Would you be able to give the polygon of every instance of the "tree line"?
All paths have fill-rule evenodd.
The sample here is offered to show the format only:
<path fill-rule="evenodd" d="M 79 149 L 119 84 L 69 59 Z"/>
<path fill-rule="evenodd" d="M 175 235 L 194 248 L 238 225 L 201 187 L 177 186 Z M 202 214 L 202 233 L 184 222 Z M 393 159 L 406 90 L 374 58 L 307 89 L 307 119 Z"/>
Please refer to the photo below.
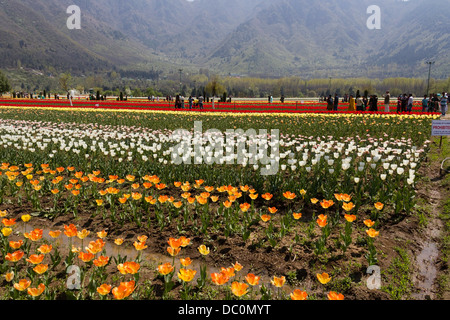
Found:
<path fill-rule="evenodd" d="M 379 79 L 361 78 L 338 78 L 304 79 L 300 77 L 270 78 L 227 76 L 221 76 L 200 70 L 202 72 L 186 74 L 179 74 L 175 72 L 163 75 L 158 71 L 159 77 L 150 80 L 147 73 L 127 73 L 126 77 L 119 72 L 114 71 L 81 77 L 72 75 L 66 72 L 56 76 L 28 75 L 24 81 L 25 76 L 12 73 L 8 78 L 5 74 L 0 72 L 0 92 L 7 92 L 11 90 L 18 92 L 32 92 L 37 93 L 44 90 L 49 93 L 67 94 L 67 90 L 74 89 L 82 93 L 92 90 L 108 96 L 118 96 L 121 92 L 128 96 L 138 96 L 142 97 L 155 96 L 174 96 L 178 94 L 185 96 L 224 96 L 239 98 L 267 98 L 267 96 L 293 98 L 326 96 L 337 94 L 341 96 L 348 94 L 364 93 L 382 95 L 388 90 L 394 97 L 404 93 L 422 96 L 428 92 L 450 92 L 450 77 L 446 79 L 440 79 L 430 78 L 429 84 L 426 78 L 407 78 L 403 77 Z"/>

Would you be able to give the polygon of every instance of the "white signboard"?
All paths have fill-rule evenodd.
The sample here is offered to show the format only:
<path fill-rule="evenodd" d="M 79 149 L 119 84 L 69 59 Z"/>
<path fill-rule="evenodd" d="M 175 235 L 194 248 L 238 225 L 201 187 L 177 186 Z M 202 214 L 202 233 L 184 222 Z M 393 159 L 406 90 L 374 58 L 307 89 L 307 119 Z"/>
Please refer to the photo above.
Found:
<path fill-rule="evenodd" d="M 450 136 L 450 121 L 446 120 L 434 120 L 432 123 L 432 136 Z"/>

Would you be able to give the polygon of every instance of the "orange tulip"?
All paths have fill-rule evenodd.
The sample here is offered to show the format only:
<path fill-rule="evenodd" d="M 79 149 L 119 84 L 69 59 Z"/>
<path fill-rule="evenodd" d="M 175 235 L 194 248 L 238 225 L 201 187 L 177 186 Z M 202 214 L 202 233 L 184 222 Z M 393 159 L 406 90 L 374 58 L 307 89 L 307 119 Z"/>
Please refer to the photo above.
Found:
<path fill-rule="evenodd" d="M 155 185 L 155 186 L 158 190 L 162 190 L 166 188 L 167 187 L 166 184 L 162 183 L 158 184 Z"/>
<path fill-rule="evenodd" d="M 321 284 L 327 284 L 330 280 L 331 282 L 331 277 L 328 275 L 330 274 L 328 274 L 324 272 L 325 273 L 319 274 L 316 275 L 318 279 Z"/>
<path fill-rule="evenodd" d="M 222 267 L 221 270 L 221 272 L 225 274 L 226 276 L 230 278 L 235 276 L 235 269 L 233 267 L 227 268 Z"/>
<path fill-rule="evenodd" d="M 147 246 L 145 241 L 143 242 L 136 242 L 136 240 L 133 244 L 135 248 L 137 251 L 141 251 L 147 248 L 149 246 Z"/>
<path fill-rule="evenodd" d="M 380 211 L 384 208 L 384 204 L 380 202 L 378 202 L 374 204 L 375 208 Z"/>
<path fill-rule="evenodd" d="M 230 208 L 232 204 L 232 201 L 231 203 L 228 199 L 227 201 L 223 202 L 224 207 L 226 208 Z"/>
<path fill-rule="evenodd" d="M 23 257 L 24 253 L 24 252 L 19 250 L 11 253 L 7 253 L 5 257 L 5 260 L 12 262 L 16 262 L 20 260 Z"/>
<path fill-rule="evenodd" d="M 85 253 L 86 252 L 79 252 L 79 256 L 78 254 L 79 259 L 86 263 L 89 262 L 95 257 L 94 254 L 93 254 L 89 252 Z"/>
<path fill-rule="evenodd" d="M 107 232 L 104 230 L 97 232 L 97 237 L 101 239 L 105 238 L 107 236 Z"/>
<path fill-rule="evenodd" d="M 367 235 L 372 238 L 374 238 L 378 236 L 379 235 L 379 231 L 377 231 L 371 228 L 372 229 L 366 230 Z"/>
<path fill-rule="evenodd" d="M 271 216 L 266 214 L 262 215 L 261 216 L 261 220 L 265 222 L 269 221 L 271 218 Z"/>
<path fill-rule="evenodd" d="M 44 258 L 44 254 L 40 254 L 38 255 L 36 254 L 32 254 L 34 255 L 30 255 L 26 260 L 28 262 L 29 262 L 33 264 L 40 264 L 43 260 Z"/>
<path fill-rule="evenodd" d="M 233 267 L 236 272 L 238 272 L 238 271 L 242 270 L 243 266 L 238 262 L 237 261 L 234 265 L 233 263 Z"/>
<path fill-rule="evenodd" d="M 15 250 L 19 249 L 22 245 L 23 244 L 23 240 L 19 240 L 17 241 L 10 241 L 9 244 L 10 247 Z"/>
<path fill-rule="evenodd" d="M 149 237 L 145 235 L 141 235 L 137 237 L 138 241 L 141 242 L 146 242 L 148 238 Z"/>
<path fill-rule="evenodd" d="M 355 206 L 352 202 L 347 202 L 349 203 L 343 203 L 343 205 L 342 206 L 345 211 L 347 211 L 347 212 L 352 210 Z"/>
<path fill-rule="evenodd" d="M 27 289 L 31 284 L 31 281 L 27 279 L 20 279 L 18 283 L 14 283 L 14 288 L 19 291 L 23 291 Z"/>
<path fill-rule="evenodd" d="M 99 287 L 97 287 L 97 291 L 99 294 L 104 296 L 105 295 L 109 294 L 111 290 L 112 286 L 107 284 L 103 284 Z"/>
<path fill-rule="evenodd" d="M 95 255 L 96 254 L 102 251 L 105 244 L 105 243 L 102 239 L 98 239 L 94 241 L 90 241 L 88 246 L 85 248 L 87 252 L 88 252 Z"/>
<path fill-rule="evenodd" d="M 112 289 L 112 293 L 115 299 L 120 300 L 124 299 L 131 295 L 133 292 L 135 288 L 135 281 L 131 280 L 133 281 L 125 282 L 121 282 L 119 286 Z"/>
<path fill-rule="evenodd" d="M 283 276 L 281 277 L 277 277 L 275 275 L 273 279 L 271 279 L 272 286 L 273 285 L 280 288 L 281 287 L 285 284 L 286 280 L 287 279 Z"/>
<path fill-rule="evenodd" d="M 344 300 L 344 295 L 342 294 L 331 291 L 330 291 L 327 296 L 329 300 Z"/>
<path fill-rule="evenodd" d="M 256 200 L 258 198 L 258 194 L 256 193 L 250 193 L 249 196 L 252 200 Z"/>
<path fill-rule="evenodd" d="M 109 261 L 109 257 L 105 256 L 101 256 L 93 261 L 94 265 L 98 267 L 102 267 L 107 265 Z"/>
<path fill-rule="evenodd" d="M 12 270 L 11 272 L 7 272 L 4 276 L 5 276 L 5 280 L 8 282 L 11 282 L 14 278 L 14 273 Z"/>
<path fill-rule="evenodd" d="M 2 222 L 5 227 L 9 227 L 14 225 L 16 224 L 16 220 L 15 218 L 9 219 L 6 218 L 2 219 Z"/>
<path fill-rule="evenodd" d="M 307 292 L 299 290 L 300 289 L 295 289 L 290 295 L 291 299 L 294 300 L 307 300 L 308 295 Z"/>
<path fill-rule="evenodd" d="M 135 262 L 125 262 L 122 264 L 117 265 L 117 267 L 121 274 L 135 274 L 139 271 L 140 267 L 140 264 Z"/>
<path fill-rule="evenodd" d="M 190 238 L 186 238 L 185 236 L 181 236 L 179 239 L 181 240 L 181 247 L 185 247 L 189 245 L 190 243 Z"/>
<path fill-rule="evenodd" d="M 41 274 L 45 273 L 48 269 L 48 265 L 46 264 L 39 264 L 37 265 L 32 269 L 36 272 L 36 273 Z"/>
<path fill-rule="evenodd" d="M 62 231 L 56 230 L 54 231 L 49 231 L 49 235 L 53 238 L 58 238 L 60 236 L 61 232 Z"/>
<path fill-rule="evenodd" d="M 316 198 L 313 198 L 311 199 L 310 200 L 312 204 L 315 204 L 320 201 Z"/>
<path fill-rule="evenodd" d="M 296 196 L 296 194 L 289 191 L 287 191 L 283 193 L 283 195 L 286 199 L 291 200 L 295 198 Z"/>
<path fill-rule="evenodd" d="M 134 183 L 133 185 L 132 183 L 132 188 L 135 190 L 139 188 L 140 186 L 140 184 L 138 183 Z"/>
<path fill-rule="evenodd" d="M 179 279 L 185 282 L 189 282 L 193 280 L 197 272 L 196 270 L 188 269 L 181 268 L 179 271 L 178 276 Z"/>
<path fill-rule="evenodd" d="M 273 214 L 277 212 L 279 210 L 277 208 L 273 207 L 269 207 L 268 209 L 271 214 Z"/>
<path fill-rule="evenodd" d="M 127 199 L 128 198 L 122 197 L 120 199 L 119 197 L 119 202 L 122 204 L 126 203 Z"/>
<path fill-rule="evenodd" d="M 166 195 L 161 195 L 158 197 L 158 201 L 161 203 L 164 203 L 168 201 L 169 197 Z"/>
<path fill-rule="evenodd" d="M 43 229 L 35 229 L 28 233 L 24 233 L 24 237 L 25 237 L 33 241 L 37 241 L 41 239 L 43 235 Z"/>
<path fill-rule="evenodd" d="M 120 246 L 121 245 L 123 244 L 124 240 L 123 238 L 116 238 L 114 241 L 115 244 Z"/>
<path fill-rule="evenodd" d="M 133 192 L 132 195 L 132 199 L 136 200 L 140 200 L 142 198 L 142 194 L 138 192 Z"/>
<path fill-rule="evenodd" d="M 169 246 L 168 248 L 167 246 L 167 252 L 173 257 L 177 256 L 181 250 L 181 248 L 180 247 L 176 249 L 173 248 Z"/>
<path fill-rule="evenodd" d="M 190 204 L 193 204 L 195 202 L 196 198 L 194 197 L 188 197 L 187 200 Z"/>
<path fill-rule="evenodd" d="M 344 216 L 347 221 L 350 222 L 354 222 L 356 219 L 356 215 L 352 215 L 346 214 Z"/>
<path fill-rule="evenodd" d="M 246 294 L 247 292 L 248 286 L 246 283 L 236 282 L 237 281 L 233 282 L 231 286 L 231 290 L 234 295 L 238 297 L 240 297 Z"/>
<path fill-rule="evenodd" d="M 332 206 L 334 205 L 334 201 L 332 200 L 324 200 L 320 202 L 320 205 L 323 207 L 321 208 L 327 209 Z"/>
<path fill-rule="evenodd" d="M 192 261 L 189 257 L 185 258 L 181 258 L 180 261 L 181 265 L 185 267 L 189 267 L 187 266 L 191 265 Z"/>
<path fill-rule="evenodd" d="M 316 221 L 319 226 L 320 227 L 322 228 L 326 226 L 327 224 L 327 215 L 325 215 L 321 214 Z"/>
<path fill-rule="evenodd" d="M 299 220 L 302 216 L 302 213 L 293 213 L 293 216 L 295 220 Z"/>
<path fill-rule="evenodd" d="M 40 246 L 37 250 L 43 254 L 46 254 L 52 251 L 52 245 L 51 245 L 44 244 Z"/>
<path fill-rule="evenodd" d="M 182 207 L 183 203 L 180 201 L 176 201 L 178 202 L 174 202 L 173 205 L 174 207 L 178 209 Z"/>
<path fill-rule="evenodd" d="M 350 202 L 351 200 L 351 196 L 347 194 L 342 194 L 341 197 L 342 200 L 346 202 Z"/>
<path fill-rule="evenodd" d="M 247 203 L 244 203 L 240 204 L 240 209 L 244 212 L 246 212 L 250 209 L 251 205 Z"/>
<path fill-rule="evenodd" d="M 269 193 L 264 193 L 266 194 L 262 194 L 261 197 L 266 200 L 268 201 L 272 199 L 273 195 Z"/>
<path fill-rule="evenodd" d="M 260 276 L 257 276 L 251 273 L 249 273 L 245 278 L 245 279 L 251 286 L 255 286 L 258 285 L 261 278 Z"/>
<path fill-rule="evenodd" d="M 77 232 L 77 236 L 79 239 L 83 239 L 87 237 L 90 233 L 91 232 L 85 229 L 81 230 L 83 231 L 79 231 Z"/>
<path fill-rule="evenodd" d="M 221 272 L 219 273 L 211 273 L 211 279 L 213 283 L 219 286 L 224 284 L 228 282 L 229 280 L 229 278 L 225 273 Z"/>
<path fill-rule="evenodd" d="M 196 196 L 196 198 L 198 202 L 199 203 L 203 205 L 207 203 L 208 201 L 208 199 L 203 197 L 204 196 Z"/>
<path fill-rule="evenodd" d="M 369 228 L 371 228 L 375 223 L 375 222 L 369 219 L 365 219 L 367 220 L 364 220 L 364 224 Z"/>
<path fill-rule="evenodd" d="M 181 247 L 181 239 L 169 238 L 168 242 L 169 246 L 173 249 L 179 249 L 177 248 Z"/>
<path fill-rule="evenodd" d="M 158 266 L 158 271 L 162 276 L 166 275 L 170 273 L 174 270 L 174 267 L 170 264 L 172 263 L 165 263 Z"/>
<path fill-rule="evenodd" d="M 65 228 L 64 234 L 68 237 L 73 237 L 77 235 L 77 229 L 75 225 L 72 224 L 68 225 L 70 226 L 64 225 L 64 230 Z"/>

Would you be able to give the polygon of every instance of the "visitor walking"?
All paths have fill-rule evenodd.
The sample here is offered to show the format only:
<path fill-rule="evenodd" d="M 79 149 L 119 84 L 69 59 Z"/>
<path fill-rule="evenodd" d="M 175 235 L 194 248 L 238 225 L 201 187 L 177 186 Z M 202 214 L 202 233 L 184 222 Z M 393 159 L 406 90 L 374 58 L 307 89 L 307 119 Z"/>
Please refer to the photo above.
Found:
<path fill-rule="evenodd" d="M 339 99 L 339 95 L 338 97 L 337 92 L 334 97 L 334 105 L 333 109 L 334 111 L 338 111 Z"/>
<path fill-rule="evenodd" d="M 444 91 L 442 94 L 442 97 L 440 101 L 441 112 L 443 117 L 447 115 L 446 114 L 448 103 L 448 97 L 446 93 Z"/>
<path fill-rule="evenodd" d="M 175 109 L 180 109 L 181 107 L 181 100 L 180 95 L 176 95 L 175 102 Z"/>
<path fill-rule="evenodd" d="M 429 108 L 429 99 L 427 95 L 425 95 L 422 101 L 422 111 L 423 113 L 428 112 Z"/>
<path fill-rule="evenodd" d="M 333 109 L 333 99 L 331 95 L 329 95 L 326 100 L 327 102 L 327 111 L 332 111 Z"/>
<path fill-rule="evenodd" d="M 358 96 L 356 99 L 356 110 L 359 111 L 364 111 L 363 106 L 363 101 L 361 96 Z"/>
<path fill-rule="evenodd" d="M 413 105 L 414 101 L 413 95 L 411 94 L 409 94 L 407 101 L 407 111 L 408 113 L 412 112 Z"/>
<path fill-rule="evenodd" d="M 386 91 L 386 93 L 384 97 L 385 112 L 387 113 L 390 112 L 390 92 L 388 91 Z"/>
<path fill-rule="evenodd" d="M 355 111 L 355 100 L 352 94 L 351 96 L 350 94 L 349 103 L 348 111 Z"/>
<path fill-rule="evenodd" d="M 188 98 L 189 108 L 191 110 L 193 106 L 193 102 L 194 100 L 192 96 L 191 96 Z"/>

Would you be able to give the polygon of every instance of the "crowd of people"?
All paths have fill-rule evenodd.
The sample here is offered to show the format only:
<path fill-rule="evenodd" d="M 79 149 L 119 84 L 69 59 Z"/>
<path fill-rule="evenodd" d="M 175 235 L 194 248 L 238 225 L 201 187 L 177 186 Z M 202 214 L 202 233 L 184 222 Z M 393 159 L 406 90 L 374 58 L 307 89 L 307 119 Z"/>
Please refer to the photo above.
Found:
<path fill-rule="evenodd" d="M 203 96 L 197 97 L 199 98 L 195 98 L 191 95 L 188 99 L 188 107 L 190 110 L 195 108 L 202 109 L 204 108 L 203 102 L 204 100 Z M 176 95 L 175 100 L 175 109 L 184 109 L 186 108 L 185 101 L 185 97 L 181 95 Z"/>
<path fill-rule="evenodd" d="M 352 95 L 342 99 L 343 102 L 348 102 L 348 107 L 347 111 L 358 111 L 362 112 L 366 111 L 373 112 L 392 112 L 392 98 L 390 93 L 388 90 L 383 97 L 384 110 L 379 108 L 379 98 L 376 94 L 367 96 L 356 96 L 356 98 Z M 436 93 L 429 95 L 431 96 L 425 95 L 421 102 L 422 104 L 422 112 L 427 113 L 434 113 L 441 112 L 444 117 L 446 115 L 448 106 L 448 93 L 444 92 L 442 94 Z M 396 112 L 399 113 L 412 113 L 415 100 L 412 94 L 405 94 L 401 94 L 397 97 Z M 327 104 L 327 111 L 338 111 L 340 100 L 340 98 L 336 93 L 333 98 L 332 94 L 323 99 Z"/>

